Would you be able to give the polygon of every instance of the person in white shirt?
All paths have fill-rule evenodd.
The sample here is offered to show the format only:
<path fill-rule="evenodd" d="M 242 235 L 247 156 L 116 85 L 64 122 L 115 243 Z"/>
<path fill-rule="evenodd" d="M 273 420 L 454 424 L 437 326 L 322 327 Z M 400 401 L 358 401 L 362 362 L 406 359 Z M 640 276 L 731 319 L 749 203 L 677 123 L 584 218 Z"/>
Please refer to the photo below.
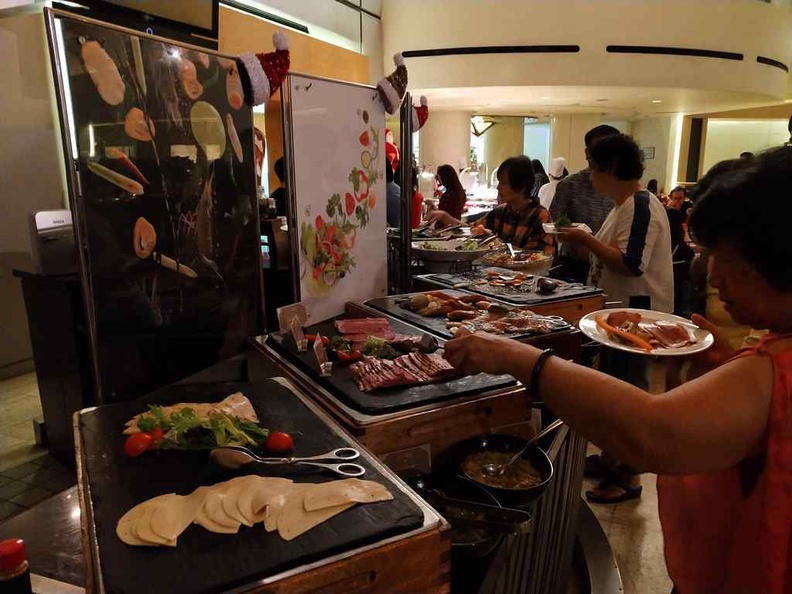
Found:
<path fill-rule="evenodd" d="M 595 237 L 576 228 L 558 235 L 558 240 L 588 249 L 591 256 L 589 283 L 603 289 L 611 301 L 620 301 L 622 307 L 637 307 L 664 312 L 673 312 L 674 289 L 670 227 L 664 207 L 658 198 L 643 188 L 640 183 L 644 168 L 641 150 L 631 137 L 621 134 L 602 138 L 590 148 L 591 180 L 595 192 L 613 202 L 614 206 Z M 605 454 L 587 458 L 587 470 L 590 475 L 598 475 L 604 479 L 597 489 L 587 492 L 587 499 L 597 503 L 615 503 L 641 496 L 640 477 L 637 471 L 614 460 Z M 651 358 L 603 347 L 600 356 L 600 370 L 643 389 L 648 390 L 648 365 Z"/>
<path fill-rule="evenodd" d="M 539 190 L 538 197 L 541 205 L 549 211 L 555 194 L 556 187 L 561 180 L 568 176 L 565 159 L 562 157 L 556 157 L 551 162 L 548 172 L 550 181 L 542 186 Z"/>
<path fill-rule="evenodd" d="M 605 290 L 611 300 L 621 301 L 622 307 L 630 307 L 631 301 L 648 301 L 649 309 L 664 312 L 673 312 L 673 278 L 671 240 L 669 222 L 663 206 L 655 196 L 641 187 L 640 178 L 643 172 L 642 156 L 638 145 L 627 135 L 621 134 L 601 139 L 591 149 L 591 178 L 595 191 L 613 201 L 614 206 L 596 236 L 574 229 L 559 235 L 559 240 L 587 248 L 591 255 L 590 283 Z"/>

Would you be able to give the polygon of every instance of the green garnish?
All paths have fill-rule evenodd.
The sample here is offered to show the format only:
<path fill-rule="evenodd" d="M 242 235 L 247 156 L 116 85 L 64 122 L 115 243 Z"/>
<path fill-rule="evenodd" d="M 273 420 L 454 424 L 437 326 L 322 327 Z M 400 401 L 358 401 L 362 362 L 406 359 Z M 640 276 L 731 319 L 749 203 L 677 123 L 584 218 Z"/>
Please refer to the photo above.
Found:
<path fill-rule="evenodd" d="M 396 350 L 383 339 L 375 337 L 369 337 L 364 344 L 362 351 L 364 355 L 372 356 L 383 359 L 395 359 L 402 354 Z"/>
<path fill-rule="evenodd" d="M 564 213 L 563 213 L 558 216 L 555 222 L 555 226 L 556 230 L 571 226 L 573 224 L 570 218 Z"/>

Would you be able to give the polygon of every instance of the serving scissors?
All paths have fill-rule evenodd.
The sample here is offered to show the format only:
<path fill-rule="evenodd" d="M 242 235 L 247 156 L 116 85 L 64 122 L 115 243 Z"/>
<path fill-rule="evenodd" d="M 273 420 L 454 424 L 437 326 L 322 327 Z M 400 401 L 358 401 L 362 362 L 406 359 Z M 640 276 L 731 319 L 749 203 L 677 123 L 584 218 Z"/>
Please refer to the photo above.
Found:
<path fill-rule="evenodd" d="M 213 453 L 217 451 L 230 451 L 238 453 L 253 462 L 268 465 L 304 465 L 322 468 L 347 477 L 358 477 L 365 474 L 365 468 L 359 464 L 350 462 L 360 456 L 360 452 L 354 448 L 346 447 L 338 448 L 324 454 L 308 457 L 262 457 L 244 446 L 224 446 L 212 449 L 212 457 L 219 465 L 228 466 L 221 457 Z M 326 462 L 339 461 L 336 464 Z"/>

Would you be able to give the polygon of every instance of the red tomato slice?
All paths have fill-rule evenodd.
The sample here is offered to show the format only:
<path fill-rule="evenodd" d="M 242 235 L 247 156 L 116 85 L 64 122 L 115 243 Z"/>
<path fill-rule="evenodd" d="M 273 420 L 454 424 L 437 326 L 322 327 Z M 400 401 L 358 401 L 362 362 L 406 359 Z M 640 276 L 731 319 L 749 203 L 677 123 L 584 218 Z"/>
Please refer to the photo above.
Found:
<path fill-rule="evenodd" d="M 340 362 L 345 363 L 350 363 L 356 361 L 362 360 L 362 353 L 358 350 L 349 351 L 337 350 L 336 355 Z"/>
<path fill-rule="evenodd" d="M 281 453 L 286 453 L 292 450 L 294 446 L 293 438 L 289 434 L 282 432 L 271 432 L 267 438 L 265 444 L 265 448 L 270 452 L 278 454 Z"/>
<path fill-rule="evenodd" d="M 126 441 L 124 447 L 125 454 L 130 457 L 137 457 L 150 448 L 153 441 L 153 439 L 151 435 L 147 433 L 134 433 L 129 436 Z"/>
<path fill-rule="evenodd" d="M 159 448 L 163 440 L 163 431 L 160 427 L 156 427 L 147 433 L 152 437 L 152 441 L 149 447 L 150 449 L 154 449 Z"/>

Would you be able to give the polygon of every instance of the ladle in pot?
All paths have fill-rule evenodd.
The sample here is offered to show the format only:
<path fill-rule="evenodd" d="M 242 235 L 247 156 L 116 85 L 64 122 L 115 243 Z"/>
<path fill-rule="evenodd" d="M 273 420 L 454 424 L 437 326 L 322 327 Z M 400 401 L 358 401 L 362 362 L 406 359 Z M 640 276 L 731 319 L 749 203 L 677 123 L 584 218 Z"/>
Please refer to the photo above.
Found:
<path fill-rule="evenodd" d="M 531 446 L 543 437 L 563 425 L 565 423 L 559 418 L 533 437 L 504 464 L 500 465 L 491 463 L 485 464 L 481 467 L 484 474 L 491 476 L 499 476 L 503 475 L 509 466 L 515 461 Z"/>

